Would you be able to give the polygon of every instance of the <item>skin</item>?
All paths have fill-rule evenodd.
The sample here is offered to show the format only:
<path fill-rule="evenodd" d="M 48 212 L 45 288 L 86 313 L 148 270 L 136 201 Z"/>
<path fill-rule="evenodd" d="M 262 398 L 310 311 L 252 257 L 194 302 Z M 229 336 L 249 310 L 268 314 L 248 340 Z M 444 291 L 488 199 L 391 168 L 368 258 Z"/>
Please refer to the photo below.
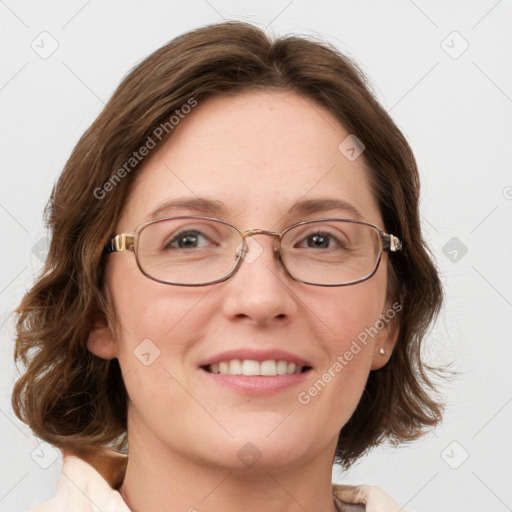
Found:
<path fill-rule="evenodd" d="M 119 324 L 111 329 L 99 318 L 90 334 L 88 349 L 102 358 L 119 358 L 129 398 L 128 431 L 130 457 L 121 495 L 134 512 L 187 510 L 210 511 L 334 511 L 330 476 L 339 431 L 355 410 L 370 371 L 384 366 L 395 344 L 397 333 L 389 327 L 380 331 L 307 406 L 298 403 L 297 394 L 312 385 L 389 306 L 386 294 L 387 254 L 373 278 L 354 286 L 327 288 L 308 285 L 291 280 L 273 256 L 271 237 L 259 236 L 249 239 L 249 249 L 263 251 L 253 262 L 243 262 L 238 272 L 224 283 L 192 288 L 161 284 L 143 276 L 132 253 L 111 254 L 107 266 L 107 290 Z M 184 196 L 199 196 L 223 201 L 228 209 L 222 218 L 243 230 L 257 228 L 279 231 L 299 220 L 328 217 L 354 217 L 346 212 L 336 209 L 290 218 L 289 208 L 296 200 L 324 198 L 343 199 L 358 209 L 364 220 L 384 227 L 375 198 L 371 193 L 363 156 L 349 162 L 337 147 L 349 134 L 327 109 L 293 92 L 267 90 L 208 100 L 198 105 L 174 130 L 171 138 L 148 160 L 138 176 L 118 225 L 118 233 L 133 232 L 162 201 Z M 303 385 L 265 396 L 249 396 L 215 385 L 197 368 L 202 360 L 224 351 L 242 347 L 285 349 L 308 360 L 313 367 Z M 135 348 L 147 338 L 159 348 L 161 355 L 146 367 L 134 354 Z M 261 458 L 255 466 L 246 467 L 236 455 L 247 442 L 254 444 Z M 205 215 L 198 211 L 180 208 L 159 215 Z"/>

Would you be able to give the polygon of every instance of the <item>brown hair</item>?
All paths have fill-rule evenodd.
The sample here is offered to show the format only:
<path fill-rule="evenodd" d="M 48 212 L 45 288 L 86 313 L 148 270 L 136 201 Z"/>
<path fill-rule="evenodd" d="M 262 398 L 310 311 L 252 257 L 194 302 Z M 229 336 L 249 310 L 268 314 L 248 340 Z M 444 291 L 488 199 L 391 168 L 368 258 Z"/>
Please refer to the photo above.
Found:
<path fill-rule="evenodd" d="M 365 145 L 364 157 L 386 229 L 402 238 L 403 250 L 389 258 L 389 300 L 401 302 L 398 343 L 387 365 L 371 373 L 356 412 L 341 430 L 335 460 L 347 467 L 371 447 L 387 439 L 397 443 L 412 440 L 440 421 L 442 410 L 426 366 L 420 359 L 420 346 L 442 303 L 441 283 L 421 235 L 418 206 L 419 182 L 415 158 L 402 134 L 370 91 L 365 78 L 354 64 L 330 45 L 303 37 L 287 36 L 273 41 L 260 29 L 244 22 L 227 22 L 200 28 L 180 36 L 149 56 L 128 74 L 96 120 L 79 140 L 54 188 L 46 212 L 46 222 L 53 235 L 44 271 L 17 309 L 17 335 L 15 359 L 26 367 L 14 388 L 12 403 L 17 416 L 29 425 L 37 436 L 67 451 L 82 451 L 88 447 L 109 446 L 121 449 L 126 442 L 127 397 L 118 361 L 98 358 L 87 350 L 86 343 L 92 323 L 99 315 L 112 319 L 103 288 L 103 247 L 113 233 L 140 165 L 130 160 L 160 126 L 168 126 L 159 146 L 173 133 L 168 119 L 192 100 L 201 103 L 205 98 L 255 89 L 277 88 L 294 91 L 319 103 L 332 112 L 349 133 L 355 134 Z"/>

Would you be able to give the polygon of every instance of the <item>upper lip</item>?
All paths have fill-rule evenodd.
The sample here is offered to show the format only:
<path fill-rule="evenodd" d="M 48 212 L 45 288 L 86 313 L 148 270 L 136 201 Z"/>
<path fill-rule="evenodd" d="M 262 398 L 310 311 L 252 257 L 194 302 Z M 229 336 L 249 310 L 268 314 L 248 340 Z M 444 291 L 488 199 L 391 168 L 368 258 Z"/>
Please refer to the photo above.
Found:
<path fill-rule="evenodd" d="M 263 350 L 259 349 L 248 349 L 239 349 L 226 351 L 212 356 L 200 363 L 201 367 L 219 363 L 222 361 L 228 361 L 236 359 L 241 360 L 254 360 L 260 362 L 271 360 L 282 360 L 295 363 L 298 366 L 312 366 L 307 360 L 287 351 L 276 349 L 267 349 Z"/>

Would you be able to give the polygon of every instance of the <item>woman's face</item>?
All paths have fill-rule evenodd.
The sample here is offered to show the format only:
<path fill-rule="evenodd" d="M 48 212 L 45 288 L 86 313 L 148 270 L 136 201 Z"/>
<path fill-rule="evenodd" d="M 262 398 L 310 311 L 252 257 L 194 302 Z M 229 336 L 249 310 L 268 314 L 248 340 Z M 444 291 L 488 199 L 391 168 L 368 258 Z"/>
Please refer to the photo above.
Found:
<path fill-rule="evenodd" d="M 98 327 L 89 340 L 89 349 L 104 358 L 118 357 L 129 398 L 129 441 L 214 466 L 240 470 L 245 467 L 268 468 L 308 462 L 322 453 L 331 463 L 339 432 L 355 410 L 370 371 L 385 364 L 395 341 L 388 324 L 375 335 L 375 325 L 389 306 L 386 300 L 386 255 L 375 276 L 360 284 L 331 288 L 308 285 L 292 280 L 275 259 L 272 237 L 258 235 L 248 239 L 249 252 L 236 274 L 225 282 L 199 287 L 172 286 L 153 281 L 142 274 L 132 253 L 111 254 L 107 261 L 107 287 L 119 321 L 114 338 Z M 165 202 L 179 200 L 182 205 L 160 210 L 158 217 L 192 215 L 216 216 L 244 230 L 256 228 L 279 231 L 299 221 L 329 217 L 356 218 L 352 210 L 330 204 L 319 207 L 318 199 L 347 202 L 367 221 L 383 227 L 380 213 L 372 193 L 362 157 L 349 159 L 337 148 L 349 134 L 330 113 L 319 105 L 292 92 L 259 91 L 201 102 L 173 131 L 171 139 L 148 160 L 135 183 L 117 228 L 119 232 L 132 232 Z M 304 373 L 285 376 L 227 376 L 208 372 L 206 362 L 236 359 L 243 360 L 300 362 L 311 368 Z M 203 198 L 222 208 L 216 212 L 198 207 Z M 299 202 L 317 207 L 291 214 L 292 206 Z M 378 354 L 382 346 L 388 355 Z"/>

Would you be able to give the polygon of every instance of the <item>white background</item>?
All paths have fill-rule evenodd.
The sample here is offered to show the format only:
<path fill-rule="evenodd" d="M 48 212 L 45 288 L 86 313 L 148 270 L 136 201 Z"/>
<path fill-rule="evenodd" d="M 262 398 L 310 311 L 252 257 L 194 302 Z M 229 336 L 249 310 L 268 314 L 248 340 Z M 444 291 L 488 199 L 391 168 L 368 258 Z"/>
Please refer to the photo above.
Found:
<path fill-rule="evenodd" d="M 0 394 L 0 511 L 20 511 L 54 495 L 61 463 L 15 418 L 10 405 L 10 393 L 17 374 L 13 362 L 13 325 L 7 314 L 15 308 L 41 264 L 45 233 L 41 215 L 53 184 L 80 135 L 95 118 L 123 76 L 137 62 L 181 32 L 226 18 L 251 21 L 275 34 L 293 33 L 319 35 L 356 59 L 370 77 L 380 99 L 410 141 L 421 168 L 423 228 L 443 277 L 447 298 L 444 311 L 426 344 L 428 359 L 434 363 L 453 362 L 459 376 L 445 387 L 447 406 L 444 423 L 424 439 L 402 449 L 378 448 L 346 475 L 335 470 L 333 478 L 338 482 L 378 484 L 401 505 L 425 512 L 459 511 L 471 512 L 512 510 L 511 428 L 512 410 L 512 271 L 512 30 L 512 1 L 326 1 L 286 0 L 272 1 L 196 0 L 186 1 L 40 1 L 0 0 L 0 158 L 0 306 L 2 312 Z M 43 60 L 30 44 L 42 51 L 58 44 L 56 51 Z"/>

